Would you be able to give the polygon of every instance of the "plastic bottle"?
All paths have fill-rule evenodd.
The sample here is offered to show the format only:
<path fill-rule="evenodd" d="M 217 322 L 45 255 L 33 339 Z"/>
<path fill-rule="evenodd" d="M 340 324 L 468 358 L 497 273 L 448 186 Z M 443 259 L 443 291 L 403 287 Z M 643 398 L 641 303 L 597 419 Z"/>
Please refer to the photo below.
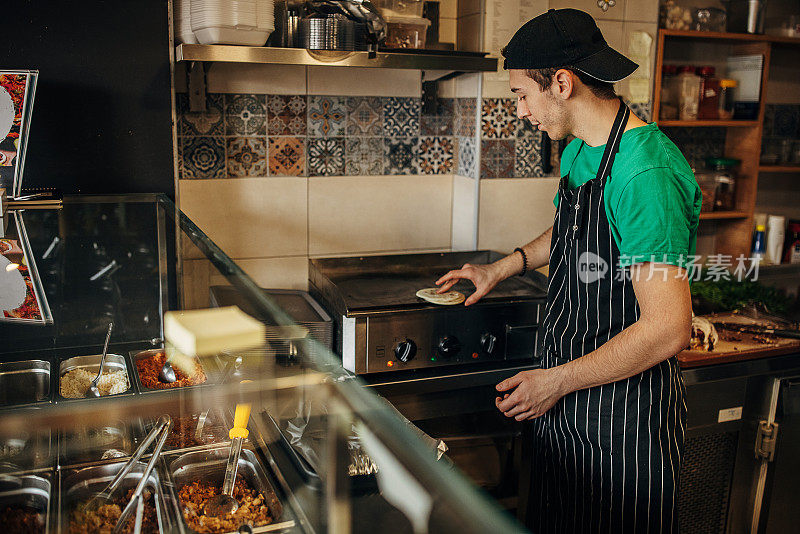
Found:
<path fill-rule="evenodd" d="M 720 91 L 718 115 L 720 120 L 728 120 L 732 119 L 734 111 L 734 90 L 737 86 L 737 81 L 732 79 L 720 79 Z"/>
<path fill-rule="evenodd" d="M 781 216 L 773 215 L 768 216 L 767 233 L 767 258 L 770 263 L 775 264 L 781 264 L 782 253 L 785 237 L 785 218 Z"/>
<path fill-rule="evenodd" d="M 796 264 L 800 263 L 800 221 L 792 220 L 789 223 L 786 235 L 783 256 L 783 263 L 787 263 Z"/>
<path fill-rule="evenodd" d="M 753 238 L 753 242 L 751 256 L 752 261 L 762 261 L 764 258 L 766 250 L 766 237 L 765 239 L 766 227 L 762 223 L 756 226 Z"/>

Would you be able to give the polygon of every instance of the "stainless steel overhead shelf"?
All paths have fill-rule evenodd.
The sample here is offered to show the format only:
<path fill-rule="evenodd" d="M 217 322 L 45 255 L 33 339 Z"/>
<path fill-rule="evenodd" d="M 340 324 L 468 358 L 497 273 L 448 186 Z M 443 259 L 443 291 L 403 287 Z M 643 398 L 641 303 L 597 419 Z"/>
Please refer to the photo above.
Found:
<path fill-rule="evenodd" d="M 372 54 L 366 51 L 345 52 L 341 51 L 314 51 L 298 48 L 258 47 L 222 45 L 201 45 L 181 44 L 176 47 L 176 57 L 177 61 L 198 62 L 215 62 L 321 66 L 357 67 L 428 70 L 459 72 L 493 72 L 497 70 L 498 59 L 460 53 L 402 52 L 379 52 Z"/>

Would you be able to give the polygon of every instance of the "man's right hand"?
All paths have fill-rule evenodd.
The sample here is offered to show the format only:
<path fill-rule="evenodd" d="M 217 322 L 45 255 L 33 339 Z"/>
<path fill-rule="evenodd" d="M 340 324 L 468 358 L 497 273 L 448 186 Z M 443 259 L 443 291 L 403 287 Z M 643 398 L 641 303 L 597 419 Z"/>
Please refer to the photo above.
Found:
<path fill-rule="evenodd" d="M 465 279 L 470 280 L 475 286 L 476 291 L 465 300 L 465 307 L 477 302 L 494 288 L 502 279 L 498 269 L 493 265 L 478 265 L 464 264 L 462 268 L 450 271 L 435 282 L 437 286 L 441 286 L 436 293 L 443 293 L 448 291 L 459 281 Z"/>

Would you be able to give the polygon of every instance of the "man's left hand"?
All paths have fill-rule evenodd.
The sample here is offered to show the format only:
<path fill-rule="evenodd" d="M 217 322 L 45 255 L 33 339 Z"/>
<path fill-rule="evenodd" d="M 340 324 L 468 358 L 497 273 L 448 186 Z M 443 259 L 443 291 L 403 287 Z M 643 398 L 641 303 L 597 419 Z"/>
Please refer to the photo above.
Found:
<path fill-rule="evenodd" d="M 497 391 L 506 394 L 502 397 L 496 397 L 496 406 L 507 417 L 513 417 L 518 421 L 540 417 L 551 408 L 566 393 L 562 391 L 561 383 L 553 369 L 537 369 L 528 371 L 523 371 L 503 381 L 496 386 Z"/>

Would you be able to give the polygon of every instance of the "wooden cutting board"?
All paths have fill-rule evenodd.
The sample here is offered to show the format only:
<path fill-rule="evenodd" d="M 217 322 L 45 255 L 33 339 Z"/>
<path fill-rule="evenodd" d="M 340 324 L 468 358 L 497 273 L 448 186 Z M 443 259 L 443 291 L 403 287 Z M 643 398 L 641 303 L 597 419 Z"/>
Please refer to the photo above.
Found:
<path fill-rule="evenodd" d="M 720 339 L 713 351 L 693 350 L 686 350 L 678 354 L 678 360 L 682 368 L 687 368 L 760 358 L 800 352 L 800 340 L 770 336 L 770 342 L 766 343 L 759 340 L 757 335 L 717 329 Z M 754 319 L 733 313 L 722 313 L 703 316 L 713 323 L 722 322 L 765 327 L 772 326 L 769 321 L 761 319 Z"/>

